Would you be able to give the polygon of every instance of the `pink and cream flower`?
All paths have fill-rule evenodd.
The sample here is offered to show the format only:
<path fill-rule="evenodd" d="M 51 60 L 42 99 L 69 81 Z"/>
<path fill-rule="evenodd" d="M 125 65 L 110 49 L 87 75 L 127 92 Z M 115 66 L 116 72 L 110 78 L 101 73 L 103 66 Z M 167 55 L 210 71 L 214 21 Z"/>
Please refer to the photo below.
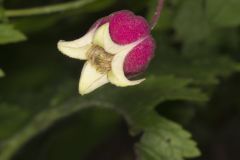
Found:
<path fill-rule="evenodd" d="M 86 61 L 82 70 L 79 85 L 79 91 L 81 95 L 89 93 L 101 86 L 109 82 L 120 87 L 132 86 L 141 83 L 145 79 L 131 80 L 128 78 L 138 75 L 147 69 L 147 67 L 154 54 L 155 44 L 150 32 L 150 27 L 147 21 L 143 17 L 134 15 L 131 11 L 122 10 L 114 13 L 97 21 L 84 36 L 76 40 L 70 41 L 58 41 L 58 48 L 61 52 L 69 57 Z"/>

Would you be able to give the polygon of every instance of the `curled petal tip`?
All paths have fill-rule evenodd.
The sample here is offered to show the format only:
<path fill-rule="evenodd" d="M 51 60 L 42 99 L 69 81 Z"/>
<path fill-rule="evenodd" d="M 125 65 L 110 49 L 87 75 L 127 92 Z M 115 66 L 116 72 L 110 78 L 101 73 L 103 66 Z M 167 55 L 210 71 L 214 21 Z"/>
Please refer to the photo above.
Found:
<path fill-rule="evenodd" d="M 141 82 L 145 80 L 146 79 L 134 80 L 130 80 L 125 76 L 124 69 L 124 62 L 126 57 L 131 50 L 136 46 L 142 42 L 145 38 L 143 38 L 139 40 L 130 44 L 128 44 L 126 48 L 122 51 L 115 55 L 113 59 L 111 64 L 112 68 L 108 75 L 109 81 L 113 84 L 117 86 L 123 87 L 136 85 L 141 83 Z"/>
<path fill-rule="evenodd" d="M 86 62 L 83 67 L 80 79 L 79 86 L 79 93 L 82 95 L 88 94 L 89 93 L 100 87 L 109 82 L 106 74 L 103 74 L 99 72 L 88 62 Z"/>
<path fill-rule="evenodd" d="M 96 29 L 93 29 L 90 31 L 82 37 L 78 39 L 71 41 L 66 41 L 60 40 L 57 45 L 59 50 L 64 54 L 72 58 L 84 60 L 88 59 L 87 58 L 86 54 L 88 50 L 91 46 L 92 40 Z"/>
<path fill-rule="evenodd" d="M 84 46 L 78 47 L 72 46 L 72 42 L 69 42 L 61 40 L 61 41 L 58 42 L 58 47 L 59 51 L 60 51 L 65 55 L 69 56 L 69 57 L 77 59 L 86 60 L 87 58 L 87 52 L 91 46 L 92 45 L 88 44 Z"/>

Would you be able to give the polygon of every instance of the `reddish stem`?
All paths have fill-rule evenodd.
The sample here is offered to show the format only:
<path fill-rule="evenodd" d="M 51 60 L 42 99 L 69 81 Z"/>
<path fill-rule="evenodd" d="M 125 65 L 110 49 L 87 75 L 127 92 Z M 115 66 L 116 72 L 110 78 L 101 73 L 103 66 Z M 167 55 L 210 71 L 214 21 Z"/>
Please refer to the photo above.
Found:
<path fill-rule="evenodd" d="M 153 30 L 155 26 L 156 26 L 158 21 L 161 14 L 162 8 L 163 10 L 164 0 L 158 0 L 158 5 L 157 3 L 156 11 L 155 11 L 150 23 L 151 27 L 152 31 Z"/>

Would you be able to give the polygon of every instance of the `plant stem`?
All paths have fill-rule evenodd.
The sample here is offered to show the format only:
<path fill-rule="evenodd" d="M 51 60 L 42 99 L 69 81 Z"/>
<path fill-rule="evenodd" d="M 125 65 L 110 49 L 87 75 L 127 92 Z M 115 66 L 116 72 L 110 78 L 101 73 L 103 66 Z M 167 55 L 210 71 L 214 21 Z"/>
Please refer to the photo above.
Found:
<path fill-rule="evenodd" d="M 153 30 L 157 23 L 161 14 L 162 8 L 163 10 L 164 0 L 158 0 L 158 3 L 155 11 L 150 23 L 151 29 Z"/>
<path fill-rule="evenodd" d="M 20 17 L 27 16 L 40 15 L 53 13 L 65 11 L 70 10 L 77 9 L 81 7 L 94 1 L 96 0 L 78 0 L 76 1 L 63 3 L 61 4 L 50 5 L 41 7 L 38 7 L 26 9 L 19 9 L 7 10 L 5 11 L 5 15 L 8 17 Z"/>

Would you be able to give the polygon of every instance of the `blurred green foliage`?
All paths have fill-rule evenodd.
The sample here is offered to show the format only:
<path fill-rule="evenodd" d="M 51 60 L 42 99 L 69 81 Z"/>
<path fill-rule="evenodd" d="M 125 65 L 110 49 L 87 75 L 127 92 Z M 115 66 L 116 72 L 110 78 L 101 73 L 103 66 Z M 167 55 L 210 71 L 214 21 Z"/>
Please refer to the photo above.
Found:
<path fill-rule="evenodd" d="M 77 92 L 78 79 L 83 62 L 76 61 L 66 58 L 59 53 L 56 48 L 56 42 L 60 39 L 73 39 L 82 35 L 95 20 L 114 11 L 122 9 L 129 9 L 149 19 L 154 12 L 157 0 L 141 1 L 135 0 L 127 1 L 101 0 L 87 1 L 76 9 L 66 9 L 48 14 L 30 15 L 13 17 L 9 15 L 18 13 L 22 15 L 21 8 L 36 7 L 41 12 L 40 4 L 45 6 L 69 3 L 73 1 L 55 0 L 42 0 L 24 1 L 10 0 L 3 3 L 0 10 L 0 67 L 4 69 L 6 76 L 0 79 L 0 160 L 30 160 L 34 159 L 39 160 L 88 159 L 90 153 L 94 155 L 94 149 L 115 132 L 120 132 L 121 116 L 128 125 L 129 133 L 132 137 L 140 137 L 135 144 L 135 156 L 142 160 L 179 160 L 199 156 L 200 152 L 188 131 L 184 130 L 180 125 L 165 117 L 172 115 L 180 114 L 172 118 L 180 117 L 179 123 L 184 119 L 185 123 L 194 117 L 194 111 L 198 110 L 200 106 L 205 106 L 212 98 L 212 93 L 216 92 L 216 85 L 220 84 L 222 79 L 226 78 L 240 70 L 239 58 L 240 42 L 240 16 L 239 0 L 229 0 L 228 2 L 221 0 L 172 0 L 166 1 L 162 16 L 153 32 L 157 45 L 156 54 L 146 74 L 147 80 L 142 85 L 125 88 L 119 88 L 107 85 L 88 95 L 81 97 Z M 173 107 L 167 112 L 163 112 L 162 108 L 166 102 L 183 102 L 185 108 L 181 108 L 182 103 L 177 103 L 177 107 Z M 130 160 L 134 158 L 124 152 L 115 160 Z M 0 78 L 5 74 L 0 68 Z M 9 8 L 16 8 L 16 10 L 9 10 Z M 15 44 L 2 45 L 15 42 Z"/>
<path fill-rule="evenodd" d="M 9 43 L 22 41 L 26 39 L 27 38 L 23 35 L 25 34 L 23 34 L 17 30 L 14 29 L 12 25 L 6 24 L 1 24 L 0 27 L 0 44 L 5 44 Z"/>
<path fill-rule="evenodd" d="M 226 2 L 227 1 L 221 0 L 208 0 L 207 2 L 206 0 L 207 11 L 207 15 L 211 23 L 212 24 L 221 27 L 235 27 L 239 26 L 240 22 L 240 18 L 236 15 L 239 15 L 240 5 L 240 1 L 236 0 L 230 0 Z"/>
<path fill-rule="evenodd" d="M 4 76 L 4 72 L 0 69 L 0 77 L 3 77 Z"/>

